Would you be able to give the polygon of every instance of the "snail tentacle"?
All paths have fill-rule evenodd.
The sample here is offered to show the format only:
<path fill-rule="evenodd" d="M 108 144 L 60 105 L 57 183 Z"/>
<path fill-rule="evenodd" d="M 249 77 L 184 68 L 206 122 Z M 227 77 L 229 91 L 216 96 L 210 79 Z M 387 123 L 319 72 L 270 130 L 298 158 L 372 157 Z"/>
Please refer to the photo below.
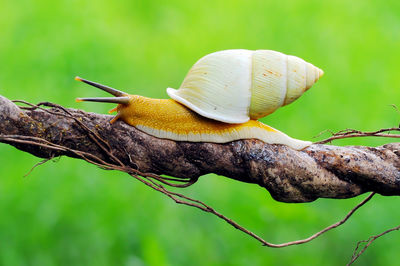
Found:
<path fill-rule="evenodd" d="M 113 88 L 105 85 L 84 79 L 77 76 L 76 78 L 75 76 L 75 80 L 80 81 L 95 87 L 107 92 L 113 95 L 114 96 L 119 97 L 123 96 L 127 96 L 128 94 L 126 93 Z"/>

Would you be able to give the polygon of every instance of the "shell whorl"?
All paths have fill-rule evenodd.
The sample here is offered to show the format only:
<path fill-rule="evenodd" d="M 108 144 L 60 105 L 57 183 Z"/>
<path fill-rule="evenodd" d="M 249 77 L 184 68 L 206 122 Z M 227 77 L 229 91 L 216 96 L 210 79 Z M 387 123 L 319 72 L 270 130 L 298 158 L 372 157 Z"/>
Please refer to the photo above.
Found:
<path fill-rule="evenodd" d="M 270 50 L 258 50 L 253 52 L 252 63 L 252 85 L 251 90 L 252 94 L 249 112 L 250 119 L 257 119 L 270 114 L 282 106 L 288 105 L 298 98 L 316 82 L 323 75 L 323 71 L 300 58 L 293 56 Z"/>
<path fill-rule="evenodd" d="M 289 56 L 279 52 L 268 50 L 258 50 L 254 51 L 239 49 L 237 50 L 228 50 L 216 52 L 205 56 L 195 63 L 185 78 L 178 90 L 168 88 L 167 92 L 171 98 L 183 104 L 199 114 L 209 118 L 228 123 L 243 123 L 250 119 L 257 119 L 265 116 L 273 112 L 280 107 L 289 104 L 298 98 L 322 76 L 323 72 L 318 68 L 295 56 Z"/>

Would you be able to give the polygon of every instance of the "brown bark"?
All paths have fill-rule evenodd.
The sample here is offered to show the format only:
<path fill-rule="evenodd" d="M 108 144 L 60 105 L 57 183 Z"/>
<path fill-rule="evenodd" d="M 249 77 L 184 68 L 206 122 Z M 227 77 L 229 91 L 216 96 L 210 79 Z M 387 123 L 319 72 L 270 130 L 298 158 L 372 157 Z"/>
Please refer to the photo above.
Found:
<path fill-rule="evenodd" d="M 152 137 L 120 121 L 110 126 L 111 116 L 84 112 L 80 110 L 66 109 L 70 114 L 57 107 L 52 108 L 47 111 L 37 108 L 30 110 L 23 110 L 7 99 L 0 96 L 0 142 L 8 143 L 22 150 L 43 158 L 50 158 L 63 155 L 74 157 L 79 157 L 72 150 L 76 150 L 91 154 L 106 162 L 113 162 L 112 157 L 90 138 L 90 133 L 82 127 L 82 123 L 103 138 L 108 144 L 113 155 L 125 165 L 144 173 L 152 173 L 193 179 L 208 173 L 214 173 L 245 182 L 257 184 L 267 189 L 276 200 L 286 202 L 309 202 L 321 197 L 326 198 L 349 198 L 370 191 L 385 195 L 400 195 L 400 143 L 393 143 L 378 147 L 349 146 L 341 147 L 330 145 L 315 144 L 301 151 L 293 150 L 284 145 L 270 145 L 258 140 L 240 140 L 225 144 L 178 142 Z M 27 136 L 43 139 L 51 143 L 69 148 L 60 150 L 14 141 L 19 136 Z"/>

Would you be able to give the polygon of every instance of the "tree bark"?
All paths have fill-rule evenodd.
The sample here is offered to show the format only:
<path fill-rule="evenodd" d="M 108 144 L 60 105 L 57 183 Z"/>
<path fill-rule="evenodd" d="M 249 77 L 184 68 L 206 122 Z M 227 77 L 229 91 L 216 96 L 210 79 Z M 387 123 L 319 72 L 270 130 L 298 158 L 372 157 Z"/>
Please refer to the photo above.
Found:
<path fill-rule="evenodd" d="M 180 178 L 197 178 L 208 173 L 214 173 L 244 182 L 257 184 L 267 189 L 275 200 L 286 202 L 308 202 L 321 198 L 349 198 L 370 191 L 385 195 L 400 195 L 400 143 L 393 143 L 377 147 L 351 146 L 342 147 L 330 145 L 315 144 L 301 151 L 294 150 L 284 145 L 266 144 L 258 140 L 240 140 L 224 144 L 180 142 L 152 137 L 131 126 L 119 121 L 111 125 L 109 122 L 112 116 L 85 112 L 80 110 L 67 109 L 68 115 L 64 109 L 56 107 L 45 110 L 36 107 L 29 110 L 22 109 L 6 98 L 0 96 L 0 142 L 7 143 L 41 158 L 51 158 L 64 155 L 74 157 L 78 157 L 72 150 L 76 150 L 95 155 L 103 161 L 112 163 L 112 158 L 94 142 L 82 124 L 102 137 L 108 144 L 113 155 L 125 165 L 144 173 L 152 173 Z M 69 148 L 65 150 L 51 149 L 43 146 L 14 141 L 22 136 L 31 137 Z"/>

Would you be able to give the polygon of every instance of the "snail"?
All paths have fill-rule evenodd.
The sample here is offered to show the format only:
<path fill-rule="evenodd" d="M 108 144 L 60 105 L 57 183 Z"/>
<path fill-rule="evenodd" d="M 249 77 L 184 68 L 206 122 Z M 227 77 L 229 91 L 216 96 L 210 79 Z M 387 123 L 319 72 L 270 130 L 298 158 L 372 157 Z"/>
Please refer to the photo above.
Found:
<path fill-rule="evenodd" d="M 311 142 L 294 139 L 279 131 L 256 120 L 270 114 L 280 107 L 289 104 L 298 98 L 316 82 L 323 74 L 322 70 L 297 57 L 270 50 L 259 50 L 255 51 L 240 49 L 215 52 L 205 56 L 199 60 L 192 66 L 179 89 L 167 88 L 167 94 L 173 99 L 153 99 L 137 95 L 130 95 L 124 92 L 78 77 L 74 78 L 103 90 L 116 97 L 96 98 L 76 98 L 78 102 L 82 101 L 105 102 L 119 104 L 109 112 L 119 112 L 111 121 L 112 124 L 119 119 L 152 136 L 179 141 L 224 143 L 242 139 L 258 139 L 270 144 L 284 144 L 294 149 L 299 150 L 309 146 Z"/>

